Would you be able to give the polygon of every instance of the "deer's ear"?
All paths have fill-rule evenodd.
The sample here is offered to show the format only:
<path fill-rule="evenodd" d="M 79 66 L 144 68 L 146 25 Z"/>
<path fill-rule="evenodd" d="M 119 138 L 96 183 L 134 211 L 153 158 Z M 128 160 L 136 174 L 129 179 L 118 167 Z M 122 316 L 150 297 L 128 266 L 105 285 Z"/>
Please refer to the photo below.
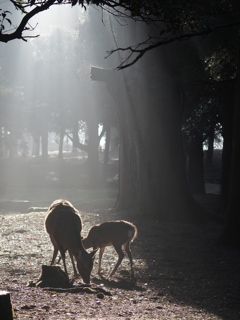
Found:
<path fill-rule="evenodd" d="M 89 253 L 90 257 L 93 258 L 98 250 L 99 249 L 97 249 L 93 250 L 93 251 Z"/>

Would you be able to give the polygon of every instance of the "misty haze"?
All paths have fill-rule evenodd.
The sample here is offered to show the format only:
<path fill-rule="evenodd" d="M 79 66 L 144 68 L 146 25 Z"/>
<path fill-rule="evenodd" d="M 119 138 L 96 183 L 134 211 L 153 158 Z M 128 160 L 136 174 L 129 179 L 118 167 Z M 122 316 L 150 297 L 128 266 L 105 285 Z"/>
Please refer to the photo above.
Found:
<path fill-rule="evenodd" d="M 240 229 L 239 210 L 239 154 L 238 132 L 240 118 L 238 69 L 239 59 L 239 5 L 234 1 L 211 1 L 211 5 L 194 0 L 187 3 L 182 0 L 160 2 L 153 0 L 140 2 L 132 1 L 33 0 L 13 1 L 0 0 L 0 215 L 1 225 L 0 246 L 1 263 L 0 319 L 164 319 L 234 320 L 240 318 L 239 299 Z"/>

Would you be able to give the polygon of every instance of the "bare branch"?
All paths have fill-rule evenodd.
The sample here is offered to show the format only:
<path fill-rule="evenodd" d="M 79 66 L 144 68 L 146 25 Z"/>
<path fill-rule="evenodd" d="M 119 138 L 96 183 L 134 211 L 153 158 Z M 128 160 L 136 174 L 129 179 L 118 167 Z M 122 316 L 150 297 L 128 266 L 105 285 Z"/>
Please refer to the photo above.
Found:
<path fill-rule="evenodd" d="M 10 33 L 0 33 L 0 42 L 4 42 L 6 43 L 12 40 L 17 39 L 21 39 L 25 41 L 28 41 L 25 39 L 29 37 L 27 37 L 22 35 L 24 31 L 28 30 L 27 25 L 30 19 L 34 16 L 41 12 L 46 10 L 49 9 L 50 6 L 54 4 L 55 0 L 49 0 L 39 6 L 37 6 L 32 10 L 31 11 L 26 13 L 19 25 L 14 32 Z"/>
<path fill-rule="evenodd" d="M 73 137 L 65 130 L 64 131 L 65 135 L 68 137 L 73 144 L 73 146 L 77 148 L 86 152 L 88 152 L 88 146 L 81 143 L 80 143 L 79 139 L 78 141 L 74 141 Z"/>
<path fill-rule="evenodd" d="M 153 38 L 151 37 L 135 46 L 136 47 L 131 46 L 123 48 L 119 48 L 106 52 L 108 53 L 107 58 L 111 55 L 116 52 L 122 51 L 128 51 L 130 52 L 128 56 L 116 69 L 121 70 L 133 65 L 144 56 L 147 52 L 163 45 L 166 45 L 175 41 L 180 40 L 187 40 L 191 38 L 196 37 L 203 35 L 206 35 L 212 32 L 216 29 L 224 28 L 229 27 L 238 26 L 240 25 L 240 21 L 236 21 L 234 22 L 217 25 L 210 27 L 206 27 L 205 29 L 198 32 L 192 32 L 183 34 L 173 37 L 165 38 L 154 43 L 153 42 Z M 148 44 L 149 42 L 153 43 L 144 48 L 139 48 L 141 47 Z M 134 54 L 138 54 L 135 58 L 131 60 L 131 59 Z"/>
<path fill-rule="evenodd" d="M 128 55 L 120 64 L 116 69 L 121 70 L 133 65 L 149 51 L 166 44 L 179 40 L 185 40 L 190 38 L 208 34 L 216 29 L 240 25 L 240 21 L 216 25 L 208 25 L 210 16 L 214 17 L 214 21 L 224 21 L 221 19 L 216 19 L 216 15 L 222 14 L 237 13 L 228 6 L 224 6 L 224 10 L 221 6 L 209 6 L 208 1 L 204 0 L 204 4 L 199 10 L 199 7 L 194 17 L 195 1 L 190 1 L 190 5 L 184 6 L 179 6 L 178 1 L 174 2 L 170 1 L 172 5 L 168 7 L 168 3 L 162 3 L 156 0 L 147 1 L 143 0 L 139 1 L 99 0 L 31 0 L 24 0 L 20 1 L 16 0 L 10 0 L 15 6 L 15 8 L 21 10 L 24 15 L 18 27 L 12 32 L 3 32 L 4 26 L 2 26 L 2 33 L 0 30 L 0 42 L 7 42 L 16 39 L 21 39 L 25 41 L 30 36 L 24 36 L 22 32 L 35 30 L 29 27 L 29 20 L 34 16 L 43 11 L 47 10 L 50 6 L 55 5 L 72 4 L 72 6 L 78 4 L 85 8 L 89 5 L 95 5 L 113 16 L 117 21 L 126 23 L 127 18 L 136 21 L 140 21 L 155 27 L 155 30 L 160 27 L 159 37 L 155 38 L 151 37 L 135 46 L 123 48 L 118 48 L 115 40 L 116 48 L 107 52 L 107 57 L 118 51 L 118 53 L 121 60 L 120 52 L 125 51 Z M 184 28 L 188 28 L 187 32 L 172 36 L 170 34 L 172 30 L 180 32 Z M 25 9 L 34 7 L 35 8 L 28 12 Z M 170 35 L 163 39 L 163 34 Z M 181 7 L 186 8 L 185 12 Z M 161 28 L 164 23 L 164 29 Z M 174 15 L 170 14 L 174 11 Z"/>
<path fill-rule="evenodd" d="M 0 32 L 0 42 L 4 42 L 6 43 L 12 40 L 17 39 L 21 39 L 26 41 L 27 36 L 23 36 L 23 31 L 29 31 L 29 28 L 27 26 L 31 18 L 39 13 L 44 11 L 48 9 L 53 5 L 73 4 L 73 0 L 64 0 L 60 1 L 52 0 L 34 1 L 31 5 L 31 1 L 20 1 L 10 0 L 17 10 L 20 10 L 24 15 L 19 25 L 14 32 Z M 98 1 L 100 2 L 96 4 L 105 11 L 109 13 L 119 20 L 123 19 L 127 17 L 132 17 L 126 6 L 113 0 L 102 1 Z M 85 2 L 84 0 L 78 2 L 79 5 L 82 5 L 86 10 Z M 28 12 L 25 9 L 30 8 L 33 6 L 35 8 Z M 90 5 L 91 1 L 86 1 L 87 4 Z M 92 4 L 95 4 L 95 1 L 92 0 Z"/>

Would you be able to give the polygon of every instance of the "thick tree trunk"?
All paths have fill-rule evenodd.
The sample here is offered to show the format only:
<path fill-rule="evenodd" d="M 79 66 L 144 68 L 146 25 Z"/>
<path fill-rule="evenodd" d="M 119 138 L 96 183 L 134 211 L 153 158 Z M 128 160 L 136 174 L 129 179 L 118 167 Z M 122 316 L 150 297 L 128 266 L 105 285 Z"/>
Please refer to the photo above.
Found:
<path fill-rule="evenodd" d="M 240 67 L 240 52 L 239 50 L 238 63 L 238 71 L 236 88 L 235 95 L 234 107 L 233 120 L 233 133 L 232 150 L 231 165 L 229 193 L 228 216 L 226 222 L 225 229 L 222 236 L 219 241 L 220 244 L 231 246 L 235 247 L 240 248 L 240 211 L 239 190 L 240 172 L 239 168 L 240 158 L 240 143 L 239 139 L 240 135 L 240 129 L 239 125 L 240 121 L 240 77 L 239 73 Z"/>
<path fill-rule="evenodd" d="M 161 69 L 165 61 L 161 61 L 159 51 L 156 58 L 159 64 L 153 65 L 153 59 L 148 58 L 149 65 L 140 65 L 141 72 L 134 71 L 139 68 L 130 68 L 125 71 L 114 73 L 103 69 L 92 68 L 91 79 L 106 82 L 108 90 L 115 100 L 118 114 L 120 143 L 119 196 L 116 206 L 117 210 L 131 210 L 140 214 L 156 216 L 158 220 L 179 221 L 203 221 L 203 211 L 193 197 L 189 190 L 186 173 L 184 152 L 181 133 L 182 105 L 181 92 L 178 85 L 173 82 L 171 77 Z M 167 75 L 163 78 L 162 74 Z"/>
<path fill-rule="evenodd" d="M 215 128 L 215 124 L 212 124 L 212 126 L 210 130 L 208 141 L 208 149 L 206 153 L 206 157 L 205 164 L 206 168 L 211 168 L 212 166 L 213 157 L 214 147 L 214 138 Z"/>
<path fill-rule="evenodd" d="M 221 185 L 221 207 L 223 212 L 226 212 L 227 210 L 229 195 L 230 173 L 231 162 L 232 148 L 233 124 L 234 95 L 235 87 L 235 81 L 229 81 L 228 83 L 224 83 L 219 89 L 221 95 L 221 99 L 223 103 L 223 117 L 222 121 L 223 131 L 223 143 L 222 162 Z"/>
<path fill-rule="evenodd" d="M 202 138 L 201 136 L 197 136 L 190 141 L 188 147 L 188 154 L 189 158 L 188 165 L 188 179 L 190 190 L 193 194 L 204 194 L 206 193 L 205 189 L 204 172 L 204 157 L 202 143 Z"/>
<path fill-rule="evenodd" d="M 146 91 L 145 82 L 138 92 L 134 92 L 134 87 L 128 85 L 127 75 L 120 81 L 125 85 L 113 87 L 114 80 L 108 84 L 109 91 L 113 94 L 118 105 L 120 136 L 120 185 L 119 195 L 117 203 L 117 209 L 132 209 L 141 214 L 145 214 L 154 215 L 161 219 L 172 221 L 191 221 L 198 221 L 202 219 L 202 210 L 189 192 L 186 176 L 185 165 L 185 160 L 181 135 L 181 108 L 172 97 L 176 97 L 180 104 L 179 92 L 175 91 L 175 86 L 171 90 L 160 83 L 156 91 L 160 93 L 159 102 L 156 98 L 152 104 L 148 102 L 146 97 L 140 96 L 140 93 Z M 138 101 L 134 101 L 134 97 L 139 97 Z M 160 106 L 164 100 L 164 107 Z M 151 96 L 150 91 L 147 96 Z M 153 94 L 157 94 L 155 90 Z"/>

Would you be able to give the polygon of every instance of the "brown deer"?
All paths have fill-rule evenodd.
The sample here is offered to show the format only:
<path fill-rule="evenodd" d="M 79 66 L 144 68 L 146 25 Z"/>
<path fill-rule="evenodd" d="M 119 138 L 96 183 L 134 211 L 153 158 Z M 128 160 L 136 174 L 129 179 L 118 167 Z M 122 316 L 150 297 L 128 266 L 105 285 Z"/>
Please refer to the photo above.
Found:
<path fill-rule="evenodd" d="M 81 235 L 82 225 L 81 218 L 78 212 L 70 202 L 66 200 L 61 199 L 53 202 L 48 209 L 45 221 L 45 226 L 46 230 L 49 234 L 52 243 L 54 247 L 53 258 L 52 256 L 51 267 L 54 263 L 59 250 L 63 260 L 64 270 L 67 276 L 68 276 L 66 265 L 65 256 L 65 252 L 68 251 L 71 259 L 74 271 L 74 276 L 77 276 L 77 271 L 75 266 L 73 257 L 75 257 L 77 264 L 77 268 L 82 278 L 85 283 L 90 283 L 90 276 L 93 266 L 93 262 L 94 256 L 97 250 L 95 250 L 90 253 L 87 252 L 84 248 L 81 241 Z"/>
<path fill-rule="evenodd" d="M 137 227 L 133 224 L 127 221 L 120 220 L 118 221 L 108 221 L 96 226 L 93 226 L 90 230 L 87 237 L 82 239 L 83 246 L 87 249 L 91 247 L 94 249 L 100 248 L 99 254 L 99 258 L 98 275 L 101 271 L 101 264 L 102 256 L 104 252 L 106 246 L 113 246 L 118 254 L 118 260 L 110 275 L 112 277 L 121 263 L 124 257 L 123 249 L 127 254 L 130 262 L 131 272 L 131 277 L 134 277 L 133 263 L 130 248 L 130 243 L 134 240 L 137 235 Z"/>

